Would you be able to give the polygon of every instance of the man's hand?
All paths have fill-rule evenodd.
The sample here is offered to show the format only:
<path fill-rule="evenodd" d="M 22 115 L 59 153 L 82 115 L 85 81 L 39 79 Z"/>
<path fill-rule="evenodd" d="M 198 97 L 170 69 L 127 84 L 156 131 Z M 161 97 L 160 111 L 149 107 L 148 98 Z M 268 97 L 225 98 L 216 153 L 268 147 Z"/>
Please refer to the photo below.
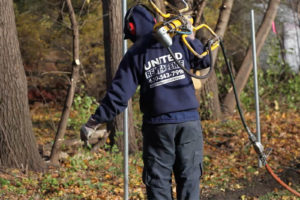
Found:
<path fill-rule="evenodd" d="M 87 122 L 87 123 L 82 126 L 80 130 L 80 136 L 81 140 L 86 144 L 84 145 L 88 145 L 88 140 L 92 135 L 93 134 L 94 134 L 96 130 L 99 126 L 100 124 L 91 116 Z"/>
<path fill-rule="evenodd" d="M 89 127 L 85 124 L 81 127 L 80 132 L 80 137 L 83 142 L 85 142 L 85 144 L 88 144 L 88 140 L 95 131 L 95 129 Z"/>

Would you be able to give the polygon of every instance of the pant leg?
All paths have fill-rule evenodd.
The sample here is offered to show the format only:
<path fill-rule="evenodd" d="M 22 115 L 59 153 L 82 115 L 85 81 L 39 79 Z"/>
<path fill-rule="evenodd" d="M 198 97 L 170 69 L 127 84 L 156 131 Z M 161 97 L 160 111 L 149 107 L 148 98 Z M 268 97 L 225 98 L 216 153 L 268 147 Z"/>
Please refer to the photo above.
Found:
<path fill-rule="evenodd" d="M 143 158 L 144 164 L 143 177 L 143 181 L 146 186 L 147 196 L 149 200 L 172 200 L 172 173 L 173 167 L 175 160 L 175 143 L 174 138 L 175 136 L 176 124 L 161 124 L 159 125 L 143 124 L 142 133 L 143 131 Z"/>
<path fill-rule="evenodd" d="M 200 120 L 198 121 L 193 121 L 182 123 L 177 127 L 175 140 L 176 142 L 176 160 L 174 166 L 174 172 L 175 178 L 177 185 L 177 200 L 200 200 L 200 178 L 202 174 L 203 143 L 202 130 Z"/>

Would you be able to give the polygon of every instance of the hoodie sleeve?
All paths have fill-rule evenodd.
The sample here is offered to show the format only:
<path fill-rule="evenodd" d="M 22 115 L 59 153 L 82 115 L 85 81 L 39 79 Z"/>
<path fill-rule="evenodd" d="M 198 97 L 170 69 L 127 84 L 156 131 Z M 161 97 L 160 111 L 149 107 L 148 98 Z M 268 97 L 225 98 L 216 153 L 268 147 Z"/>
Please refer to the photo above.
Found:
<path fill-rule="evenodd" d="M 201 59 L 196 56 L 191 52 L 189 50 L 191 57 L 191 68 L 199 70 L 204 69 L 209 67 L 211 63 L 210 58 L 210 56 L 208 55 Z M 189 42 L 191 46 L 198 54 L 202 54 L 203 53 L 205 49 L 203 45 L 200 41 L 201 40 L 195 39 L 189 39 Z"/>
<path fill-rule="evenodd" d="M 100 105 L 92 117 L 99 123 L 111 121 L 114 117 L 120 113 L 127 107 L 128 101 L 133 95 L 135 92 L 139 82 L 138 79 L 138 75 L 137 70 L 134 66 L 132 60 L 127 53 L 124 57 L 121 62 L 114 78 L 111 85 L 102 101 L 100 101 Z"/>

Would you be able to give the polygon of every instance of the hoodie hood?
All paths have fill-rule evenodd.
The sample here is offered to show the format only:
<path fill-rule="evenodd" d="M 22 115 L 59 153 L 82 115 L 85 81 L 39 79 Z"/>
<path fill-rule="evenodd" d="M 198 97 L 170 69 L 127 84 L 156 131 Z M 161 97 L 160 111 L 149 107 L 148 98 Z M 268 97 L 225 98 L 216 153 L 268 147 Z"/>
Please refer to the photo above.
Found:
<path fill-rule="evenodd" d="M 155 19 L 151 12 L 144 6 L 140 4 L 133 7 L 128 10 L 125 16 L 125 23 L 124 32 L 125 36 L 124 39 L 129 39 L 134 42 L 143 36 L 148 34 L 152 32 L 153 31 L 153 27 L 155 24 Z M 133 27 L 134 29 L 134 34 L 130 31 Z"/>

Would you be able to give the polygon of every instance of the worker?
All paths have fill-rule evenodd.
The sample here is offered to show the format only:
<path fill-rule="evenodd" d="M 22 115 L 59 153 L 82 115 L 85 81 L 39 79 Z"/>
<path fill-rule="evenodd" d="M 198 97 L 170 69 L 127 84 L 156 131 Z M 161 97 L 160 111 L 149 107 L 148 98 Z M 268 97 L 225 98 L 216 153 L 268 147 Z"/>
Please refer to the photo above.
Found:
<path fill-rule="evenodd" d="M 138 4 L 127 11 L 125 18 L 125 25 L 124 29 L 125 39 L 129 39 L 134 43 L 124 56 L 120 63 L 115 76 L 100 105 L 95 112 L 81 128 L 81 139 L 86 141 L 100 124 L 110 121 L 127 107 L 128 101 L 134 94 L 140 84 L 140 108 L 143 115 L 143 123 L 142 127 L 143 141 L 143 159 L 144 165 L 142 178 L 146 188 L 147 198 L 153 200 L 172 200 L 172 173 L 174 173 L 176 184 L 176 192 L 178 200 L 198 200 L 200 195 L 200 178 L 202 174 L 203 141 L 202 130 L 198 109 L 199 105 L 195 95 L 195 90 L 190 76 L 185 73 L 175 62 L 166 49 L 157 41 L 153 32 L 153 27 L 156 21 L 151 12 L 142 5 Z M 179 36 L 174 36 L 171 48 L 174 53 L 177 60 L 188 69 L 200 68 L 201 69 L 209 67 L 210 61 L 208 56 L 200 59 L 193 55 L 182 42 Z M 195 39 L 189 39 L 189 43 L 200 55 L 203 51 L 203 46 L 199 40 Z"/>

